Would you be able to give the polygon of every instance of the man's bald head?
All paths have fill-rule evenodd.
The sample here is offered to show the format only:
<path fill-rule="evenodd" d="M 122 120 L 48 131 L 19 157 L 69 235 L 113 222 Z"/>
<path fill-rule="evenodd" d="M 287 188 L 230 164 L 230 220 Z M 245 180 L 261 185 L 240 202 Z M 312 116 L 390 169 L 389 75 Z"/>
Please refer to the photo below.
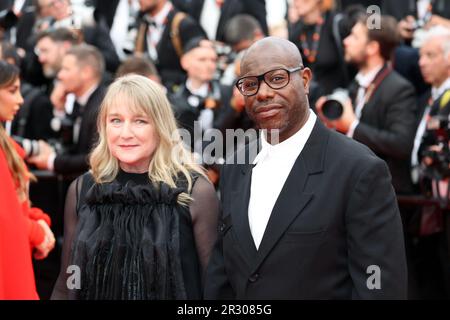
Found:
<path fill-rule="evenodd" d="M 247 114 L 255 123 L 257 127 L 271 131 L 278 130 L 280 142 L 285 140 L 300 130 L 309 116 L 309 104 L 307 96 L 309 92 L 309 85 L 312 74 L 310 68 L 304 68 L 299 50 L 292 42 L 279 37 L 268 37 L 255 42 L 246 52 L 241 63 L 241 77 L 237 83 L 243 83 L 244 79 L 251 85 L 257 81 L 257 87 L 255 93 L 244 97 Z M 273 133 L 268 133 L 267 140 L 271 142 Z"/>
<path fill-rule="evenodd" d="M 285 39 L 277 37 L 266 37 L 256 42 L 248 48 L 241 61 L 241 74 L 244 74 L 251 70 L 252 64 L 256 60 L 266 59 L 271 61 L 278 60 L 286 66 L 289 67 L 295 67 L 303 64 L 302 58 L 298 48 L 295 44 Z"/>

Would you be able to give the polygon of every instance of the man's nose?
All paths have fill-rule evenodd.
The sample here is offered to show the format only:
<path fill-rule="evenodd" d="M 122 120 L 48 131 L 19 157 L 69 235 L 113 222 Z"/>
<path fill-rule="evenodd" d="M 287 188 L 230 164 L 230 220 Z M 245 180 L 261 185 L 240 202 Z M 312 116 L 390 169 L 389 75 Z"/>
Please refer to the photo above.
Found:
<path fill-rule="evenodd" d="M 256 98 L 259 100 L 266 100 L 273 97 L 274 93 L 274 89 L 270 88 L 264 80 L 261 80 L 259 89 L 257 93 Z"/>

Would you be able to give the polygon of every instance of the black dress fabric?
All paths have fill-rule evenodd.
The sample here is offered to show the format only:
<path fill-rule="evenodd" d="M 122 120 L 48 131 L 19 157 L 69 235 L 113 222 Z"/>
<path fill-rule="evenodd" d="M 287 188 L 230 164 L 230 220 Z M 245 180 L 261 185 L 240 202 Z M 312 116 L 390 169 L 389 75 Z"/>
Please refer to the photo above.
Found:
<path fill-rule="evenodd" d="M 302 55 L 304 65 L 313 71 L 314 80 L 318 85 L 318 95 L 323 95 L 330 94 L 335 88 L 346 88 L 348 85 L 348 80 L 346 76 L 346 65 L 342 56 L 337 46 L 337 42 L 344 39 L 336 40 L 333 31 L 333 20 L 336 15 L 332 12 L 327 12 L 324 16 L 324 23 L 320 32 L 320 38 L 318 46 L 318 51 L 315 63 L 310 63 L 307 59 L 303 51 L 300 38 L 301 33 L 305 33 L 309 48 L 313 48 L 313 35 L 316 30 L 316 24 L 309 25 L 300 20 L 292 26 L 289 31 L 289 40 L 296 44 Z"/>
<path fill-rule="evenodd" d="M 186 192 L 187 182 L 180 178 L 176 189 L 162 182 L 155 186 L 149 181 L 148 174 L 134 174 L 121 171 L 113 182 L 104 184 L 95 184 L 91 175 L 86 174 L 77 180 L 76 201 L 77 223 L 72 236 L 65 234 L 65 241 L 72 241 L 71 254 L 63 253 L 62 268 L 52 298 L 56 299 L 125 300 L 202 299 L 202 270 L 215 239 L 218 209 L 217 199 L 209 182 L 200 176 L 195 182 L 192 194 L 194 200 L 188 208 L 177 204 L 177 196 L 182 192 Z M 67 289 L 64 272 L 66 267 L 71 265 L 77 266 L 81 272 L 81 288 L 72 290 Z M 197 197 L 200 189 L 209 194 L 210 201 L 202 201 L 201 196 Z M 196 221 L 207 219 L 206 225 L 196 227 Z M 201 212 L 192 212 L 195 207 L 201 208 Z"/>

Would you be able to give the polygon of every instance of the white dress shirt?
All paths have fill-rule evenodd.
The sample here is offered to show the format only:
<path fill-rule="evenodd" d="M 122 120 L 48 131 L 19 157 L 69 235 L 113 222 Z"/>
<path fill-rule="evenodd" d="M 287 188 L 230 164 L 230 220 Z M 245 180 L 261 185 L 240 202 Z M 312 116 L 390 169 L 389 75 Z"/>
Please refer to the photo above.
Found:
<path fill-rule="evenodd" d="M 200 18 L 200 24 L 205 31 L 207 35 L 210 40 L 215 40 L 221 13 L 221 9 L 216 0 L 205 0 L 203 6 Z"/>
<path fill-rule="evenodd" d="M 353 121 L 346 135 L 351 138 L 353 137 L 354 131 L 359 123 L 359 119 L 361 118 L 363 108 L 366 102 L 367 89 L 374 80 L 380 70 L 382 69 L 383 65 L 379 65 L 364 75 L 360 72 L 356 75 L 355 79 L 359 86 L 359 87 L 355 101 L 355 113 L 357 120 Z"/>
<path fill-rule="evenodd" d="M 129 42 L 136 39 L 130 39 L 130 27 L 135 21 L 135 17 L 139 10 L 139 3 L 135 0 L 120 0 L 116 10 L 113 22 L 110 33 L 110 36 L 116 50 L 116 52 L 121 60 L 125 60 L 127 56 L 123 50 L 130 48 Z"/>
<path fill-rule="evenodd" d="M 264 134 L 261 135 L 261 140 L 262 148 L 253 162 L 254 166 L 252 173 L 248 214 L 250 229 L 257 249 L 259 248 L 274 206 L 291 171 L 294 164 L 304 147 L 312 131 L 316 121 L 316 116 L 311 109 L 308 119 L 304 126 L 296 133 L 286 140 L 273 146 L 266 141 Z"/>

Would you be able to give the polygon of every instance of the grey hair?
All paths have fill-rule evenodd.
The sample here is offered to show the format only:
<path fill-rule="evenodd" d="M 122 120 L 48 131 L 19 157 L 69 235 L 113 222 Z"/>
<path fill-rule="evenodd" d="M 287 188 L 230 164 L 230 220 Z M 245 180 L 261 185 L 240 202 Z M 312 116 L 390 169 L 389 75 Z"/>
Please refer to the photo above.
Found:
<path fill-rule="evenodd" d="M 450 50 L 450 28 L 449 28 L 439 25 L 430 28 L 424 35 L 422 45 L 431 40 L 435 38 L 442 38 L 443 40 L 441 43 L 443 52 L 447 60 L 448 58 L 449 60 Z"/>

